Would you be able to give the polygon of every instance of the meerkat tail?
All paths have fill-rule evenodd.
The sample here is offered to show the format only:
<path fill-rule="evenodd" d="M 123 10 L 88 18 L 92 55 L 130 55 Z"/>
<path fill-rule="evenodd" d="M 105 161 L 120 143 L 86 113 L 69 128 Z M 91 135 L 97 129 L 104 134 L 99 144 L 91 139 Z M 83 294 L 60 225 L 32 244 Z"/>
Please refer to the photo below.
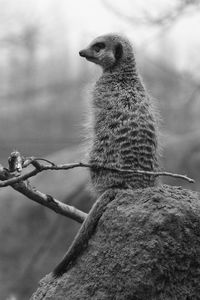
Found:
<path fill-rule="evenodd" d="M 98 222 L 103 213 L 106 209 L 107 205 L 114 199 L 117 193 L 117 190 L 111 189 L 106 191 L 97 199 L 97 200 L 94 204 L 89 213 L 89 214 L 86 219 L 82 225 L 73 242 L 62 260 L 56 267 L 53 272 L 53 276 L 55 277 L 59 277 L 63 275 L 72 265 L 74 261 L 80 253 L 80 252 L 84 250 Z"/>

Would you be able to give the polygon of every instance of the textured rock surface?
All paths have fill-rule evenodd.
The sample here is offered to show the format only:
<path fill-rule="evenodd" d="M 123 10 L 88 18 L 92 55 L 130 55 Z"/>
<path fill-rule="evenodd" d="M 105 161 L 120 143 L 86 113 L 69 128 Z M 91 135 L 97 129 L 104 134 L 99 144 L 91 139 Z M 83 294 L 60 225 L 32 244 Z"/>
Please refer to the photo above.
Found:
<path fill-rule="evenodd" d="M 126 299 L 176 299 L 181 300 L 200 299 L 200 197 L 197 193 L 177 187 L 167 186 L 131 191 L 123 191 L 119 193 L 114 201 L 110 204 L 100 220 L 96 230 L 86 250 L 78 258 L 74 267 L 60 278 L 54 280 L 50 273 L 40 282 L 40 286 L 31 299 L 35 300 L 42 299 L 71 299 L 93 299 L 97 300 Z"/>

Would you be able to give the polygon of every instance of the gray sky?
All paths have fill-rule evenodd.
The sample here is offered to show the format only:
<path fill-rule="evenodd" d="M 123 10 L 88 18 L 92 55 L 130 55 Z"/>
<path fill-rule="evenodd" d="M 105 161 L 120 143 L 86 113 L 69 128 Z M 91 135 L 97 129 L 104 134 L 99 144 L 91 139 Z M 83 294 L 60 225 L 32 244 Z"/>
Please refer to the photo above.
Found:
<path fill-rule="evenodd" d="M 118 17 L 110 11 L 106 9 L 101 0 L 5 0 L 0 0 L 1 9 L 0 16 L 1 23 L 0 30 L 0 35 L 4 36 L 9 32 L 16 32 L 20 31 L 20 27 L 27 23 L 38 24 L 50 46 L 52 51 L 54 47 L 61 47 L 67 44 L 72 50 L 72 58 L 74 58 L 73 53 L 77 52 L 79 48 L 86 45 L 92 38 L 104 33 L 116 31 L 124 33 L 132 39 L 137 48 L 154 55 L 161 55 L 160 50 L 161 39 L 164 40 L 164 45 L 167 51 L 173 52 L 171 59 L 173 59 L 174 66 L 181 70 L 199 68 L 199 62 L 196 61 L 195 57 L 199 57 L 200 43 L 200 12 L 181 18 L 172 29 L 158 38 L 158 34 L 157 29 L 154 29 L 149 26 L 139 26 L 136 24 L 131 25 Z M 167 0 L 107 0 L 114 6 L 126 15 L 138 18 L 142 16 L 146 13 L 151 14 L 151 16 L 158 16 L 172 8 L 175 2 Z"/>

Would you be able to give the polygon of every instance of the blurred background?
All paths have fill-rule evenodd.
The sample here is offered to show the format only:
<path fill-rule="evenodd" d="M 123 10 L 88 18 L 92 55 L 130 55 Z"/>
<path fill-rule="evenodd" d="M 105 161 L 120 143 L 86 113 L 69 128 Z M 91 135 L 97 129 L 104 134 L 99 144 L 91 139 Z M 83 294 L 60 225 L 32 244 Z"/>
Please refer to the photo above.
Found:
<path fill-rule="evenodd" d="M 200 191 L 200 25 L 200 0 L 194 0 L 122 0 L 58 0 L 0 0 L 0 163 L 6 166 L 9 154 L 14 148 L 28 156 L 45 157 L 60 163 L 82 160 L 84 135 L 83 126 L 86 117 L 85 100 L 91 85 L 100 74 L 98 67 L 85 61 L 78 56 L 78 51 L 99 35 L 110 32 L 124 33 L 132 40 L 139 70 L 150 93 L 156 100 L 162 117 L 161 126 L 161 138 L 163 150 L 161 159 L 163 168 L 168 171 L 185 174 L 195 179 L 195 185 L 172 178 L 163 178 L 163 182 Z M 9 188 L 0 189 L 0 300 L 28 299 L 37 286 L 39 280 L 55 266 L 67 249 L 80 225 L 75 222 L 54 213 L 36 204 Z M 42 191 L 50 194 L 58 199 L 75 206 L 85 211 L 89 210 L 93 200 L 86 187 L 88 172 L 82 168 L 66 172 L 53 172 L 38 175 L 31 183 Z"/>

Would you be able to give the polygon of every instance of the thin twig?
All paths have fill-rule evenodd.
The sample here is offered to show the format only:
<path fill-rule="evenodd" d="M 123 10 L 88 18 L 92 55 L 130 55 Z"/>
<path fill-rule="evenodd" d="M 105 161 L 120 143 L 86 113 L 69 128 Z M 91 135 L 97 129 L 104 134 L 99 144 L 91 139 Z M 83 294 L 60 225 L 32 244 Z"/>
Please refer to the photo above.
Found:
<path fill-rule="evenodd" d="M 52 162 L 48 161 L 51 165 L 45 165 L 36 161 L 33 158 L 31 162 L 33 164 L 36 169 L 33 170 L 25 174 L 17 176 L 18 177 L 15 176 L 7 180 L 0 182 L 0 187 L 4 187 L 7 186 L 12 185 L 21 181 L 27 180 L 29 178 L 34 176 L 43 171 L 50 170 L 67 170 L 79 167 L 83 167 L 97 169 L 101 169 L 109 171 L 118 172 L 123 172 L 137 174 L 142 174 L 151 175 L 156 177 L 161 176 L 168 176 L 176 178 L 180 178 L 184 180 L 186 180 L 191 183 L 194 183 L 194 180 L 186 176 L 187 175 L 176 174 L 168 172 L 161 172 L 163 171 L 156 172 L 143 170 L 131 169 L 133 170 L 127 169 L 114 168 L 110 167 L 97 165 L 93 165 L 86 163 L 82 163 L 84 162 L 65 164 L 57 165 Z M 1 179 L 1 175 L 0 173 L 0 177 Z"/>

